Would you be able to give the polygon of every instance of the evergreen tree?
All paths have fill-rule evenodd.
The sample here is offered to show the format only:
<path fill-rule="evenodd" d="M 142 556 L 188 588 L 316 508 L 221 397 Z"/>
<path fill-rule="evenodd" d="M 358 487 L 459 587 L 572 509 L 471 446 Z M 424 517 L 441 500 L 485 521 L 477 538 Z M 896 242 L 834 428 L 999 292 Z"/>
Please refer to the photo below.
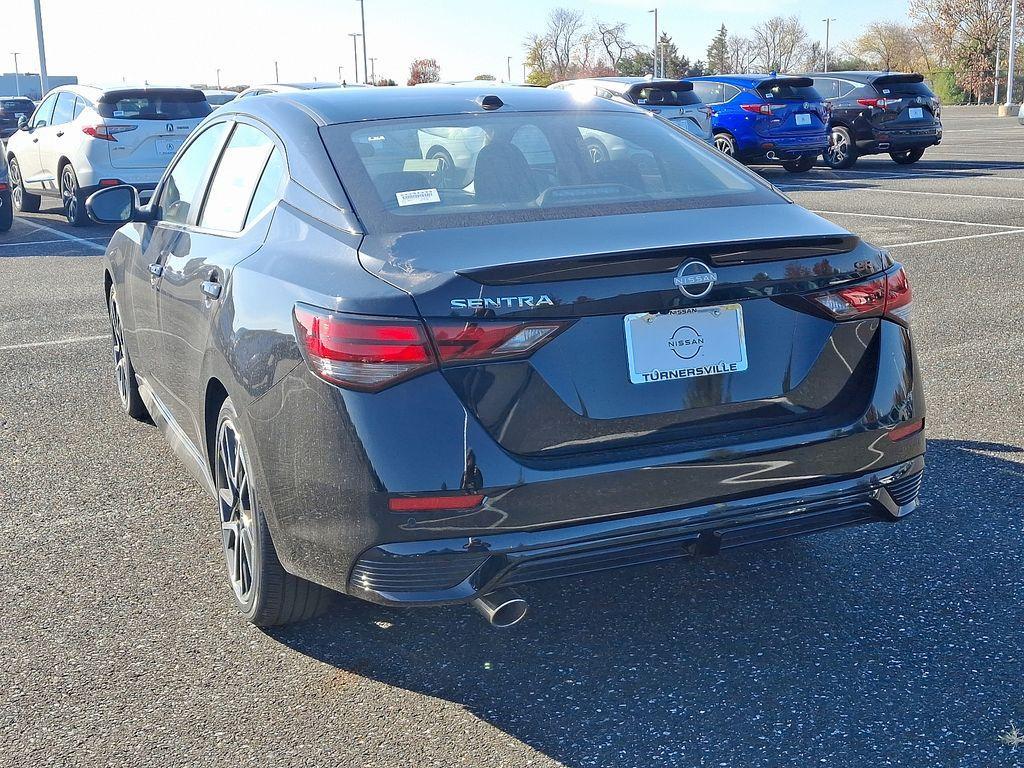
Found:
<path fill-rule="evenodd" d="M 726 27 L 724 23 L 720 26 L 719 30 L 708 47 L 706 52 L 707 56 L 706 71 L 707 74 L 728 74 L 729 64 L 729 56 L 727 39 L 728 35 Z"/>

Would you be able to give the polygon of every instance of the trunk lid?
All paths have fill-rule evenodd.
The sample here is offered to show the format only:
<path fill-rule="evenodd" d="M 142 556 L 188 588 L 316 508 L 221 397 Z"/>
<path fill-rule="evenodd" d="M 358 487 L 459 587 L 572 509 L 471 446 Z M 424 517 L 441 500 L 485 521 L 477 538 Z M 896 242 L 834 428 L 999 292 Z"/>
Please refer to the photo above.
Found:
<path fill-rule="evenodd" d="M 873 81 L 872 85 L 879 99 L 885 99 L 885 107 L 873 107 L 871 117 L 877 127 L 889 129 L 922 128 L 933 126 L 939 114 L 940 108 L 939 101 L 923 81 L 923 76 L 916 74 L 899 74 L 882 76 Z"/>
<path fill-rule="evenodd" d="M 787 136 L 798 136 L 824 132 L 828 123 L 828 106 L 818 91 L 814 88 L 812 78 L 782 77 L 763 81 L 757 87 L 757 92 L 771 108 L 771 115 L 761 115 L 755 122 L 755 129 L 762 135 L 778 137 Z"/>
<path fill-rule="evenodd" d="M 801 430 L 807 421 L 840 423 L 860 407 L 871 365 L 873 320 L 841 325 L 787 305 L 786 296 L 865 276 L 883 268 L 881 255 L 842 230 L 793 204 L 750 207 L 678 211 L 366 236 L 359 256 L 366 270 L 412 294 L 424 318 L 554 318 L 572 321 L 568 328 L 525 360 L 468 364 L 445 368 L 443 373 L 466 407 L 507 451 L 526 456 L 594 455 L 682 441 L 725 444 L 757 430 Z M 748 368 L 741 372 L 632 383 L 627 345 L 627 316 L 739 305 Z M 674 281 L 681 264 L 695 261 L 708 266 L 718 277 L 709 293 L 697 299 L 686 297 Z"/>
<path fill-rule="evenodd" d="M 194 89 L 146 88 L 142 89 L 124 89 L 108 92 L 98 101 L 97 110 L 114 139 L 108 142 L 109 159 L 112 167 L 122 169 L 165 168 L 190 133 L 211 110 L 204 93 Z"/>

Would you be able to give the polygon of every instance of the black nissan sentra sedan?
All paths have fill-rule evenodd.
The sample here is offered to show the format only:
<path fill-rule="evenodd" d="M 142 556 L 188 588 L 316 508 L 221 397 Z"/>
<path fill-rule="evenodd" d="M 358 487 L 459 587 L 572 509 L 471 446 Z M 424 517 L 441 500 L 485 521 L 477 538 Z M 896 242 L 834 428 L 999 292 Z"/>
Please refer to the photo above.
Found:
<path fill-rule="evenodd" d="M 157 423 L 211 497 L 210 523 L 219 518 L 233 598 L 248 620 L 263 626 L 301 620 L 321 612 L 336 591 L 390 606 L 472 603 L 496 626 L 515 624 L 527 610 L 514 585 L 691 555 L 708 556 L 733 547 L 873 521 L 896 521 L 916 507 L 924 463 L 924 402 L 908 324 L 912 296 L 904 269 L 885 252 L 790 202 L 759 177 L 653 114 L 603 99 L 489 84 L 472 87 L 317 91 L 240 99 L 209 115 L 176 155 L 148 206 L 140 207 L 130 186 L 98 191 L 87 204 L 95 220 L 126 222 L 107 247 L 103 285 L 111 320 L 117 389 L 125 412 Z"/>

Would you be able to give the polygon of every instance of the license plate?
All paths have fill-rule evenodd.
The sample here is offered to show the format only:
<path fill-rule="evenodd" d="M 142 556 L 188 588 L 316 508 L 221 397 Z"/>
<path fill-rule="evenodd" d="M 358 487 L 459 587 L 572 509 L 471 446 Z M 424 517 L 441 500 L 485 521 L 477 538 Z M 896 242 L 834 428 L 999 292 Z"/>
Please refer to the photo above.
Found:
<path fill-rule="evenodd" d="M 158 139 L 156 144 L 157 154 L 161 155 L 170 156 L 175 154 L 182 144 L 182 140 L 170 139 Z"/>
<path fill-rule="evenodd" d="M 917 108 L 909 108 L 909 119 L 923 119 L 923 109 L 919 107 Z"/>
<path fill-rule="evenodd" d="M 796 114 L 796 125 L 811 125 L 811 116 L 808 114 Z"/>
<path fill-rule="evenodd" d="M 633 384 L 640 384 L 740 372 L 748 369 L 741 304 L 734 304 L 671 311 L 666 314 L 639 313 L 624 316 L 625 332 L 630 379 Z"/>

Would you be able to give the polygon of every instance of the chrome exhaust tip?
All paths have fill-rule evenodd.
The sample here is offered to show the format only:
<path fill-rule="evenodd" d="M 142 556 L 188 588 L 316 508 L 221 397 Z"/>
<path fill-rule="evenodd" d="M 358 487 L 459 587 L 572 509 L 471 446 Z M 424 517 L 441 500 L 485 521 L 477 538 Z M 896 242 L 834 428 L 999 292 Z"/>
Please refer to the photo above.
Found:
<path fill-rule="evenodd" d="M 769 151 L 766 156 L 768 160 L 775 161 L 780 160 L 779 156 L 773 151 Z"/>
<path fill-rule="evenodd" d="M 470 604 L 493 626 L 499 628 L 511 627 L 519 622 L 526 616 L 528 608 L 527 602 L 511 589 L 500 589 L 493 592 L 474 598 Z"/>

